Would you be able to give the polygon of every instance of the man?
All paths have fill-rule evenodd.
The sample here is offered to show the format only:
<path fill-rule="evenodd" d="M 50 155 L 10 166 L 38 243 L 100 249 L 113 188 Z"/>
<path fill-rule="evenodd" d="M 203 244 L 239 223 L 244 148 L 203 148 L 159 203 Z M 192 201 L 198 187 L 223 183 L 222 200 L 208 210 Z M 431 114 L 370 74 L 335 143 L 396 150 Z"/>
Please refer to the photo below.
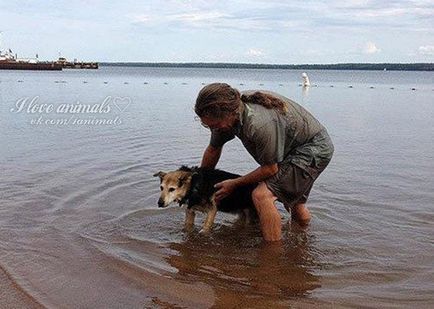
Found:
<path fill-rule="evenodd" d="M 199 93 L 195 105 L 195 111 L 204 126 L 211 130 L 211 140 L 203 155 L 201 166 L 207 168 L 214 168 L 218 162 L 224 144 L 236 136 L 240 139 L 247 150 L 261 167 L 239 178 L 224 181 L 216 185 L 216 198 L 217 202 L 229 194 L 239 186 L 252 183 L 259 183 L 252 195 L 253 200 L 259 216 L 263 236 L 266 241 L 277 241 L 281 239 L 281 221 L 280 216 L 274 204 L 276 200 L 281 201 L 287 210 L 291 211 L 292 219 L 301 224 L 308 224 L 311 218 L 310 213 L 305 204 L 314 181 L 330 162 L 334 149 L 330 138 L 325 128 L 304 108 L 287 98 L 272 92 L 260 91 L 249 91 L 242 94 L 237 90 L 226 84 L 220 83 L 216 83 L 205 86 Z"/>

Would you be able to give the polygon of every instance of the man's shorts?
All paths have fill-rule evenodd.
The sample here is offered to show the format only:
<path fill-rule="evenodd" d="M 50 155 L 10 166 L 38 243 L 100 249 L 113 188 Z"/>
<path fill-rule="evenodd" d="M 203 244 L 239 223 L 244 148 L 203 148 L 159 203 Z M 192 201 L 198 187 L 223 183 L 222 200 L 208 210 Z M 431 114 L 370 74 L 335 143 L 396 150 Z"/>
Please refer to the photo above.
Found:
<path fill-rule="evenodd" d="M 277 173 L 265 181 L 267 186 L 281 203 L 282 202 L 287 210 L 291 209 L 297 204 L 306 202 L 314 182 L 329 163 L 333 154 L 334 148 L 330 138 L 326 130 L 319 133 L 307 143 L 298 147 L 283 161 L 278 164 L 279 169 Z"/>

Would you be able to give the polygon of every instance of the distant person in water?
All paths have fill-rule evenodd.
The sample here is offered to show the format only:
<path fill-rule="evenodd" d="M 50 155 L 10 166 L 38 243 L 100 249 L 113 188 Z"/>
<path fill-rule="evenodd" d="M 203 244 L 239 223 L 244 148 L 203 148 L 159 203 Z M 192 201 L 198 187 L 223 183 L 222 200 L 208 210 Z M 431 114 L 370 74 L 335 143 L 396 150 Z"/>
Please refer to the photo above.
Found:
<path fill-rule="evenodd" d="M 199 93 L 195 105 L 195 112 L 203 125 L 211 130 L 210 142 L 203 155 L 201 167 L 210 168 L 215 168 L 219 160 L 224 144 L 236 136 L 241 140 L 246 149 L 260 166 L 256 169 L 239 178 L 224 181 L 216 185 L 217 191 L 215 197 L 217 202 L 228 195 L 239 186 L 252 183 L 259 183 L 252 195 L 254 203 L 259 215 L 262 234 L 266 241 L 277 241 L 281 239 L 281 218 L 274 203 L 278 199 L 291 214 L 292 219 L 303 225 L 308 224 L 311 218 L 310 212 L 306 207 L 306 202 L 314 182 L 330 161 L 333 155 L 334 147 L 325 127 L 306 110 L 295 102 L 279 94 L 267 91 L 246 91 L 241 93 L 227 84 L 221 83 L 214 83 L 204 87 Z"/>

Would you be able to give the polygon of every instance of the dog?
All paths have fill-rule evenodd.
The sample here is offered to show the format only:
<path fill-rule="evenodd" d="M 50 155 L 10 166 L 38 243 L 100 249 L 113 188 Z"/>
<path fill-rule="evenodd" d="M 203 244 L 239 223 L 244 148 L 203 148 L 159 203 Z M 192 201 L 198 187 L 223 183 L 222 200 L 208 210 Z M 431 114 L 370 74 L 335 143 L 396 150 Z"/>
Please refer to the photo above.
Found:
<path fill-rule="evenodd" d="M 183 166 L 176 171 L 166 172 L 159 171 L 152 176 L 160 178 L 160 184 L 161 194 L 158 203 L 158 207 L 162 208 L 167 206 L 173 202 L 177 203 L 181 206 L 186 205 L 185 229 L 190 231 L 194 225 L 195 215 L 197 211 L 202 212 L 207 215 L 200 233 L 208 233 L 211 229 L 213 225 L 217 211 L 227 212 L 240 215 L 238 222 L 244 224 L 257 221 L 258 216 L 252 200 L 252 192 L 258 184 L 252 184 L 239 187 L 232 193 L 228 196 L 224 198 L 217 204 L 214 199 L 216 191 L 214 185 L 225 180 L 237 178 L 242 176 L 216 169 L 206 169 L 204 168 Z"/>

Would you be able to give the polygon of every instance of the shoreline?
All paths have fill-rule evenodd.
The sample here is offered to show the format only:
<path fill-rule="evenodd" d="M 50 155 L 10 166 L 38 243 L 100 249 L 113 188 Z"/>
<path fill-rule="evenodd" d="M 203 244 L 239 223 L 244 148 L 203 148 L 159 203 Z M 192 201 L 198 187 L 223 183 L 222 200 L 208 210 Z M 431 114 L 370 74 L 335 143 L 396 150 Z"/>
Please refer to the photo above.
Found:
<path fill-rule="evenodd" d="M 40 303 L 33 297 L 24 290 L 22 286 L 21 287 L 1 265 L 0 267 L 0 282 L 1 280 L 0 289 L 0 307 L 3 308 L 44 308 L 44 306 Z"/>

